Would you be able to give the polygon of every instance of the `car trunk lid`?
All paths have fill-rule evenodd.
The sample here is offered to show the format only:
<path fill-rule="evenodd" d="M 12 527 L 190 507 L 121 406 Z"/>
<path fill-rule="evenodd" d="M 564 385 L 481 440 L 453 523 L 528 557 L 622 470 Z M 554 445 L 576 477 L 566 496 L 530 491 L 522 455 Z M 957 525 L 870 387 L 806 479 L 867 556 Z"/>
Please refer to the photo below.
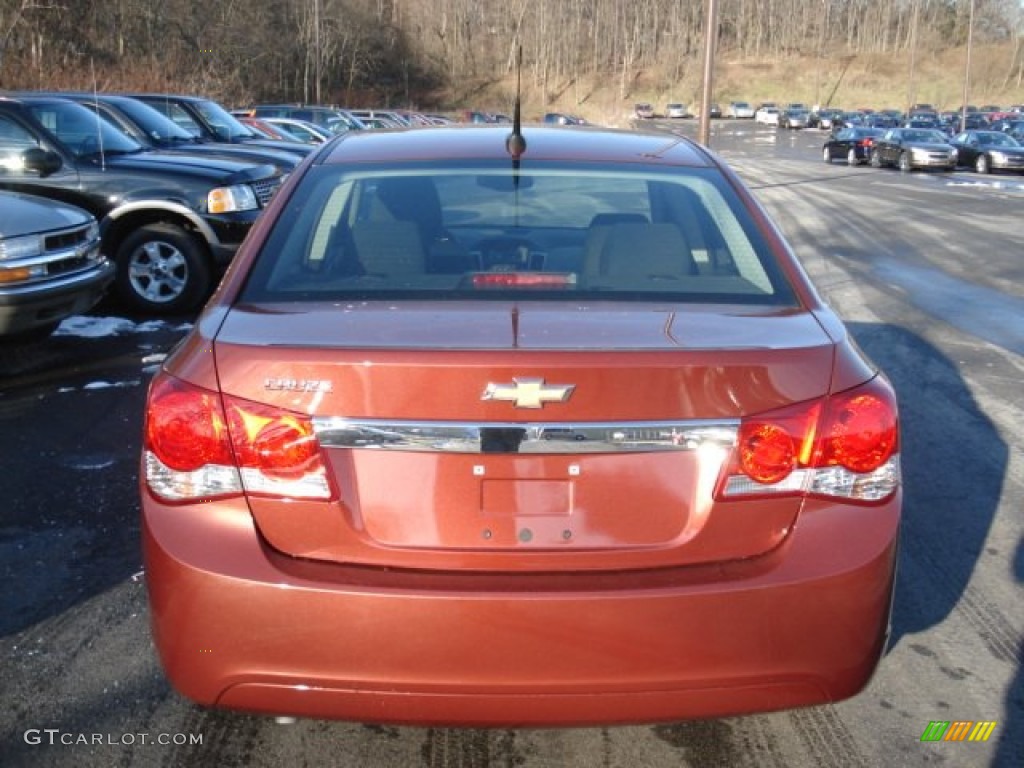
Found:
<path fill-rule="evenodd" d="M 799 498 L 714 501 L 715 486 L 741 417 L 823 396 L 830 385 L 833 343 L 810 313 L 795 310 L 724 306 L 607 306 L 492 301 L 451 305 L 432 303 L 237 307 L 228 313 L 214 345 L 222 392 L 312 416 L 338 499 L 330 502 L 299 501 L 251 495 L 248 504 L 268 544 L 294 556 L 377 566 L 469 570 L 561 570 L 638 568 L 726 561 L 755 556 L 778 546 L 796 519 Z"/>

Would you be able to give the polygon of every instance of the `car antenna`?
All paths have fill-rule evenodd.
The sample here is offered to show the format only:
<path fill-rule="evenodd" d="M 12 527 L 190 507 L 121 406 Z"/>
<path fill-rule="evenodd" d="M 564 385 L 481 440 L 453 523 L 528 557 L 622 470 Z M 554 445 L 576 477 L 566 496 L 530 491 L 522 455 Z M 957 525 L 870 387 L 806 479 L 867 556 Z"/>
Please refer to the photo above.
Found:
<path fill-rule="evenodd" d="M 94 109 L 96 117 L 96 128 L 97 140 L 99 151 L 101 170 L 105 171 L 105 155 L 103 147 L 103 143 L 101 117 L 98 102 L 98 93 L 97 82 L 95 73 L 94 60 L 90 57 L 90 62 L 93 85 Z"/>
<path fill-rule="evenodd" d="M 518 173 L 520 159 L 526 149 L 526 141 L 522 134 L 521 119 L 521 81 L 522 47 L 520 43 L 517 52 L 516 71 L 517 77 L 516 92 L 513 113 L 513 126 L 512 133 L 506 138 L 506 149 L 513 159 L 514 183 L 518 188 Z"/>

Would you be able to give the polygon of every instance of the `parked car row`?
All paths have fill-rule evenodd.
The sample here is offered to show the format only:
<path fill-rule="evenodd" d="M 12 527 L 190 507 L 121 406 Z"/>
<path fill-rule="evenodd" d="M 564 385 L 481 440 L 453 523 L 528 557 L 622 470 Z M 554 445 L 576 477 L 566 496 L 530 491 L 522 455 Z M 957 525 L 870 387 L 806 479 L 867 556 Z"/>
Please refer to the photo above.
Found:
<path fill-rule="evenodd" d="M 862 126 L 852 126 L 837 131 L 824 143 L 822 153 L 824 162 L 829 163 L 838 158 L 843 159 L 850 165 L 869 164 L 877 168 L 889 166 L 905 171 L 935 168 L 950 171 L 960 168 L 969 168 L 981 174 L 1003 171 L 1024 173 L 1024 145 L 1008 134 L 991 130 L 968 130 L 951 137 L 936 129 L 904 127 L 892 128 L 888 130 Z"/>
<path fill-rule="evenodd" d="M 269 141 L 256 136 L 214 101 L 180 95 L 19 92 L 0 95 L 0 190 L 19 194 L 18 198 L 5 197 L 0 232 L 4 244 L 0 267 L 0 335 L 49 332 L 64 318 L 96 304 L 113 277 L 113 289 L 127 307 L 148 314 L 174 314 L 194 310 L 207 298 L 242 240 L 284 179 L 313 148 L 295 142 Z M 96 231 L 96 248 L 73 232 Z M 8 212 L 16 208 L 24 213 L 13 218 Z"/>
<path fill-rule="evenodd" d="M 634 104 L 634 117 L 638 119 L 649 119 L 659 117 L 671 119 L 677 119 L 693 117 L 700 118 L 700 103 L 690 106 L 681 102 L 668 102 L 662 114 L 657 113 L 651 104 L 645 102 Z M 716 119 L 726 116 L 719 103 L 710 104 L 709 117 Z M 736 114 L 729 114 L 730 117 L 736 117 Z"/>
<path fill-rule="evenodd" d="M 271 138 L 318 145 L 332 136 L 356 130 L 421 127 L 443 125 L 460 121 L 447 116 L 400 109 L 357 109 L 299 104 L 261 104 L 232 110 L 232 114 L 251 129 Z M 466 110 L 460 116 L 461 122 L 502 122 L 503 115 Z"/>
<path fill-rule="evenodd" d="M 951 137 L 965 130 L 997 130 L 1008 133 L 1018 139 L 1024 139 L 1024 114 L 1017 105 L 1004 110 L 991 106 L 976 109 L 970 106 L 966 112 L 958 111 L 938 112 L 928 104 L 916 105 L 907 112 L 896 109 L 882 109 L 862 108 L 850 111 L 832 107 L 810 108 L 800 102 L 781 105 L 765 101 L 749 114 L 745 108 L 741 113 L 737 104 L 749 107 L 745 102 L 733 103 L 726 109 L 725 116 L 738 117 L 750 115 L 757 123 L 776 126 L 783 129 L 816 128 L 835 132 L 852 127 L 883 129 L 902 127 L 920 129 L 939 129 Z"/>

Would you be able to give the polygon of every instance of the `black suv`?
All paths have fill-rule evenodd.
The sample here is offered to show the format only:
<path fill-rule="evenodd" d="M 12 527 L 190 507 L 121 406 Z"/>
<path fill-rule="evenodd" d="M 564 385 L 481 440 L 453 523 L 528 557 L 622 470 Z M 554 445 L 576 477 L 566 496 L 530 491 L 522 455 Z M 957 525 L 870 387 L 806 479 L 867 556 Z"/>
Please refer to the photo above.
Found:
<path fill-rule="evenodd" d="M 71 99 L 98 113 L 119 129 L 146 147 L 195 154 L 216 154 L 256 163 L 270 163 L 280 168 L 283 173 L 290 173 L 301 160 L 303 156 L 280 146 L 285 142 L 278 142 L 277 146 L 256 145 L 222 142 L 191 134 L 164 114 L 146 103 L 130 97 L 116 94 L 79 92 L 75 93 L 56 92 L 50 95 Z"/>
<path fill-rule="evenodd" d="M 262 210 L 281 183 L 283 176 L 275 166 L 220 158 L 148 150 L 81 105 L 60 97 L 19 95 L 0 97 L 0 187 L 64 201 L 88 210 L 101 222 L 102 251 L 116 262 L 116 291 L 130 306 L 149 313 L 170 314 L 194 310 L 210 294 L 220 268 L 225 266 Z"/>
<path fill-rule="evenodd" d="M 205 98 L 167 94 L 128 94 L 147 104 L 168 117 L 189 133 L 206 140 L 257 147 L 263 147 L 286 151 L 305 157 L 313 151 L 313 147 L 307 144 L 277 141 L 261 137 L 239 121 L 217 102 Z"/>

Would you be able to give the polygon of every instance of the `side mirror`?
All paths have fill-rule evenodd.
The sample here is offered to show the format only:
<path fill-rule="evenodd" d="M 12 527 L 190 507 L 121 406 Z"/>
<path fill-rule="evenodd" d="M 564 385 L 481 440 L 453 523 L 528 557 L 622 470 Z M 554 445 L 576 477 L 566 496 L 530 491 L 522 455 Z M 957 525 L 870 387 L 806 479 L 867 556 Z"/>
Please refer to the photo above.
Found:
<path fill-rule="evenodd" d="M 23 152 L 24 169 L 28 170 L 35 171 L 44 177 L 52 174 L 59 170 L 62 166 L 62 161 L 60 156 L 55 152 L 37 147 L 32 147 Z"/>

